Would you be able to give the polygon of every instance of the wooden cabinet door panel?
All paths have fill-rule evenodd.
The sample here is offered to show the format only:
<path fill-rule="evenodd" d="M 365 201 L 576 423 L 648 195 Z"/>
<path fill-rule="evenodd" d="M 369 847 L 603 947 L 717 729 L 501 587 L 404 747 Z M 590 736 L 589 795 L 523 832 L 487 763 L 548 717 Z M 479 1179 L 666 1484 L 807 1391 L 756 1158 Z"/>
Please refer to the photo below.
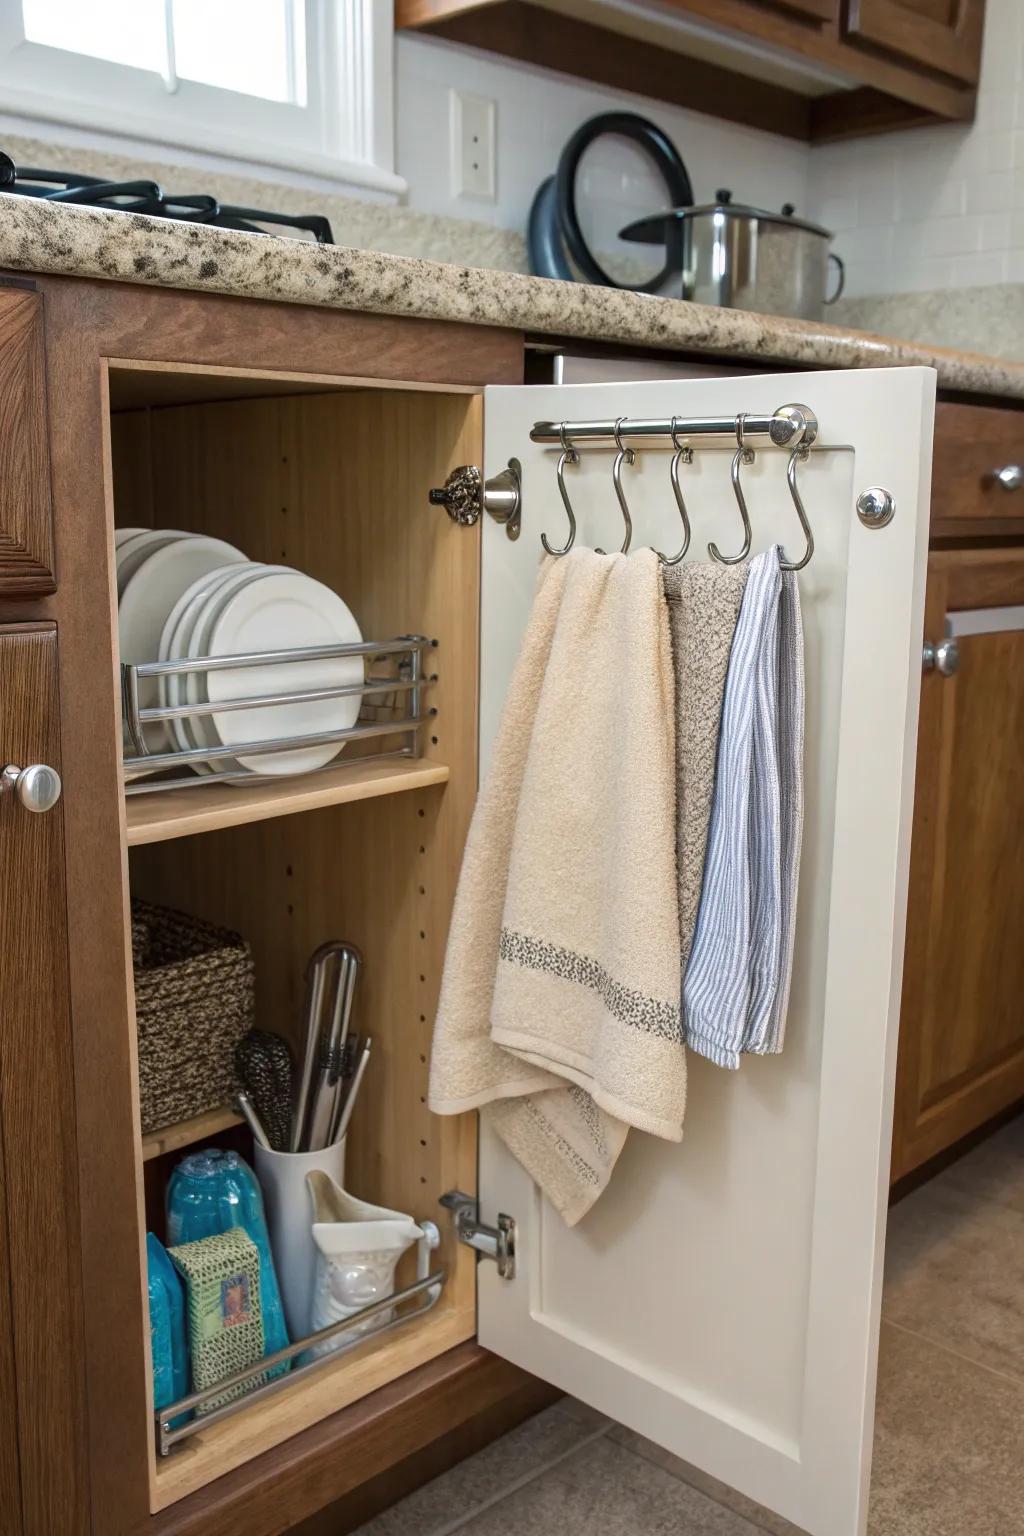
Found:
<path fill-rule="evenodd" d="M 12 791 L 0 794 L 0 1126 L 8 1263 L 6 1270 L 12 1327 L 22 1511 L 25 1536 L 83 1536 L 89 1526 L 84 1463 L 85 1412 L 80 1307 L 80 1280 L 73 1084 L 69 1022 L 63 817 L 60 803 L 44 814 L 32 814 Z M 60 769 L 56 628 L 53 624 L 0 625 L 0 765 L 43 762 Z M 0 1354 L 2 1350 L 3 1307 L 0 1303 Z"/>
<path fill-rule="evenodd" d="M 927 70 L 938 72 L 972 85 L 978 82 L 985 0 L 847 0 L 844 33 L 848 39 Z"/>
<path fill-rule="evenodd" d="M 935 642 L 950 628 L 956 635 L 960 666 L 953 676 L 933 670 L 923 678 L 907 951 L 902 1010 L 893 1174 L 899 1177 L 1024 1095 L 1024 953 L 1019 939 L 1024 889 L 1024 551 L 944 551 L 931 556 L 925 638 Z"/>
<path fill-rule="evenodd" d="M 42 299 L 38 292 L 0 288 L 0 596 L 30 597 L 55 591 L 54 557 L 47 435 Z"/>

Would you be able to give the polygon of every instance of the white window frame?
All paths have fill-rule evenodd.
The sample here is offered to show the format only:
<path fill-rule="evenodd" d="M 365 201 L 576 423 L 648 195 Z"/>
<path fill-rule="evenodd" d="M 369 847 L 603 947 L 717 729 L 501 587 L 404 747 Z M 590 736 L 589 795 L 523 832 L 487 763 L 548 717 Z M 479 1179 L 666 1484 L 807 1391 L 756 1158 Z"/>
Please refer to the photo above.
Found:
<path fill-rule="evenodd" d="M 0 0 L 0 108 L 5 114 L 127 138 L 155 148 L 181 148 L 218 158 L 304 173 L 340 187 L 401 195 L 407 186 L 394 172 L 393 97 L 393 8 L 389 0 L 306 0 L 307 106 L 271 101 L 187 80 L 175 81 L 171 90 L 160 74 L 31 42 L 25 38 L 20 0 Z"/>

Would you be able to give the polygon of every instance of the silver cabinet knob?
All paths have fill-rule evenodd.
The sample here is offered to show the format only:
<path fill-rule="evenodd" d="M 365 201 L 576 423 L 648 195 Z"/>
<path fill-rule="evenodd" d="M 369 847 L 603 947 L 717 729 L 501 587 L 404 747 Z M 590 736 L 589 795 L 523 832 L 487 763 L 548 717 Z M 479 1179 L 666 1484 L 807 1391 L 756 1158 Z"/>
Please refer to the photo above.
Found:
<path fill-rule="evenodd" d="M 518 459 L 508 460 L 507 468 L 485 481 L 478 467 L 472 465 L 460 466 L 449 475 L 444 487 L 432 489 L 427 493 L 430 504 L 444 507 L 452 521 L 463 526 L 474 526 L 483 510 L 504 526 L 509 540 L 518 539 L 521 528 L 521 468 Z"/>
<path fill-rule="evenodd" d="M 959 652 L 958 643 L 955 638 L 947 638 L 936 644 L 927 641 L 923 647 L 922 666 L 924 671 L 936 670 L 944 677 L 952 676 L 957 672 L 959 664 Z"/>
<path fill-rule="evenodd" d="M 59 801 L 62 791 L 62 781 L 56 770 L 46 764 L 32 764 L 22 770 L 15 765 L 7 764 L 0 775 L 0 793 L 15 793 L 23 806 L 30 812 L 37 813 L 49 811 Z"/>
<path fill-rule="evenodd" d="M 1004 491 L 1010 492 L 1019 490 L 1024 484 L 1024 467 L 1020 464 L 1008 464 L 991 472 L 990 479 L 1001 486 Z"/>

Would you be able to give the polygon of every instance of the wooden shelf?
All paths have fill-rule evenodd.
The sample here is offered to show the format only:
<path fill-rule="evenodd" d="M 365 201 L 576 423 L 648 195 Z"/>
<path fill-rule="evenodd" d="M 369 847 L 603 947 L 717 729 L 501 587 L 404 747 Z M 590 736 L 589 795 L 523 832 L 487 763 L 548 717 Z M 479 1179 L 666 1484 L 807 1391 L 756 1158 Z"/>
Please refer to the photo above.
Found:
<path fill-rule="evenodd" d="M 243 1123 L 242 1117 L 229 1108 L 224 1107 L 208 1111 L 190 1119 L 170 1125 L 142 1136 L 142 1157 L 144 1162 L 204 1140 L 220 1131 Z"/>
<path fill-rule="evenodd" d="M 307 778 L 264 778 L 252 784 L 188 787 L 129 797 L 126 802 L 127 842 L 130 847 L 158 842 L 353 801 L 378 797 L 448 782 L 449 767 L 432 761 L 395 758 L 389 761 L 352 762 Z"/>

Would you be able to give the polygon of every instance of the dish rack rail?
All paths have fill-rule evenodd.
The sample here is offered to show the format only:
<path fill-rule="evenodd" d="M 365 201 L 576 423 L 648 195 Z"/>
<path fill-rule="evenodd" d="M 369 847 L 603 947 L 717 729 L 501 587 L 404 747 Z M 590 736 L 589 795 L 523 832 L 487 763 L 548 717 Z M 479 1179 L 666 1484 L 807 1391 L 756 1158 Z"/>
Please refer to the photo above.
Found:
<path fill-rule="evenodd" d="M 440 1300 L 449 1275 L 444 1267 L 431 1271 L 431 1253 L 440 1245 L 440 1234 L 434 1222 L 423 1221 L 417 1246 L 416 1279 L 410 1284 L 367 1305 L 352 1314 L 266 1356 L 209 1387 L 186 1396 L 155 1412 L 157 1454 L 167 1457 L 177 1444 L 306 1378 L 372 1339 L 414 1322 L 432 1310 Z M 266 1379 L 270 1371 L 290 1361 L 291 1371 Z M 407 1303 L 414 1301 L 416 1305 L 403 1311 Z M 181 1423 L 182 1415 L 191 1415 Z"/>
<path fill-rule="evenodd" d="M 402 745 L 358 759 L 359 764 L 385 757 L 420 757 L 420 733 L 428 718 L 422 697 L 435 678 L 424 670 L 424 653 L 437 643 L 422 635 L 407 635 L 385 640 L 140 663 L 121 663 L 122 708 L 126 734 L 124 766 L 125 792 L 129 796 L 222 783 L 243 783 L 264 777 L 257 769 L 239 766 L 236 759 L 337 743 L 404 736 Z M 278 706 L 307 704 L 357 695 L 363 703 L 355 726 L 302 735 L 285 735 L 226 745 L 153 751 L 147 740 L 147 729 L 158 723 Z M 143 705 L 141 683 L 223 670 L 348 658 L 365 657 L 367 674 L 362 683 L 281 691 L 224 700 Z M 214 770 L 205 774 L 180 773 L 198 762 Z M 338 765 L 336 757 L 322 767 L 303 770 L 302 778 Z"/>

